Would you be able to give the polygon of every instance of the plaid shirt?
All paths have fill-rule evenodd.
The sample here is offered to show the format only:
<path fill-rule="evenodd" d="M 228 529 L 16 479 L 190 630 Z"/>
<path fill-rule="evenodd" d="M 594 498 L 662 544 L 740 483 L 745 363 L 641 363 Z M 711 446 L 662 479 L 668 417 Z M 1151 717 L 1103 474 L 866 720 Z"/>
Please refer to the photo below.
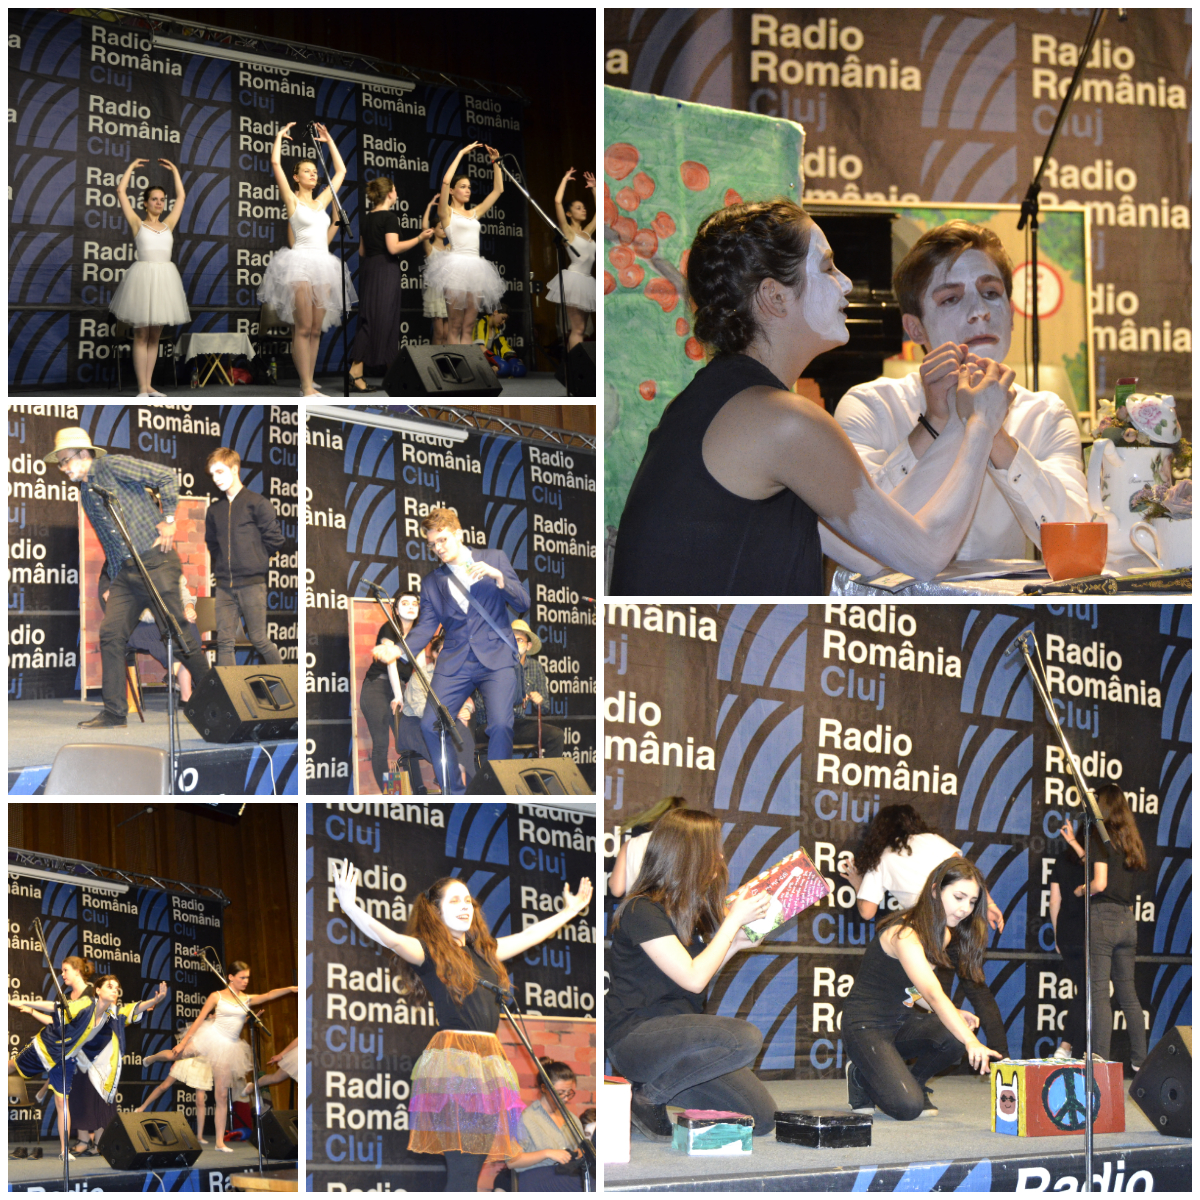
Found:
<path fill-rule="evenodd" d="M 548 701 L 549 693 L 547 677 L 539 659 L 527 656 L 523 666 L 524 687 L 523 694 L 514 706 L 515 717 L 536 715 L 536 709 L 532 702 L 525 704 L 523 697 L 532 692 L 536 692 L 542 697 L 543 705 Z M 486 707 L 481 694 L 477 688 L 471 696 L 475 704 L 475 714 L 473 722 L 486 729 L 487 719 Z"/>
<path fill-rule="evenodd" d="M 79 486 L 83 507 L 104 549 L 108 574 L 114 581 L 124 561 L 130 556 L 125 541 L 102 500 L 90 487 L 93 483 L 114 492 L 135 547 L 140 555 L 152 549 L 160 536 L 156 527 L 165 517 L 174 515 L 178 501 L 176 476 L 170 468 L 121 455 L 107 455 L 94 461 L 88 475 Z M 144 490 L 149 485 L 160 492 L 162 513 Z"/>

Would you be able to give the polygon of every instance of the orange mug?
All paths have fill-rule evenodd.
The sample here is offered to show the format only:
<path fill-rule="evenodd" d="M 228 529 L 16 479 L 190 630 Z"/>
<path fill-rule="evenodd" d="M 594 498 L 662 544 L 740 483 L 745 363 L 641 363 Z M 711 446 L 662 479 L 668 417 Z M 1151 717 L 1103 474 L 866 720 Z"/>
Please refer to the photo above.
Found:
<path fill-rule="evenodd" d="M 1065 522 L 1043 523 L 1040 528 L 1043 559 L 1050 578 L 1055 581 L 1078 578 L 1100 574 L 1106 562 L 1108 525 L 1102 521 L 1088 522 Z"/>

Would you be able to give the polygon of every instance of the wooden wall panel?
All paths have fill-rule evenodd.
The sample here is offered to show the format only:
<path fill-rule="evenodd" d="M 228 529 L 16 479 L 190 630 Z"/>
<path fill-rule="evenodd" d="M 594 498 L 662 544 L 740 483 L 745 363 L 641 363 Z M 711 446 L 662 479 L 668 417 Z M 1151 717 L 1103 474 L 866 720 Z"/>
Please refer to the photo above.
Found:
<path fill-rule="evenodd" d="M 227 959 L 243 959 L 251 965 L 251 989 L 256 992 L 299 983 L 299 922 L 297 846 L 299 812 L 297 803 L 249 802 L 237 826 L 185 811 L 170 803 L 154 803 L 152 814 L 136 815 L 145 804 L 45 803 L 9 803 L 9 846 L 172 880 L 218 888 L 232 901 L 225 911 L 224 932 Z M 299 1031 L 299 996 L 277 1001 L 266 1009 L 266 1022 L 274 1032 L 273 1045 L 263 1051 L 263 1059 L 284 1049 Z M 282 1108 L 290 1101 L 287 1087 L 274 1088 L 276 1105 Z"/>

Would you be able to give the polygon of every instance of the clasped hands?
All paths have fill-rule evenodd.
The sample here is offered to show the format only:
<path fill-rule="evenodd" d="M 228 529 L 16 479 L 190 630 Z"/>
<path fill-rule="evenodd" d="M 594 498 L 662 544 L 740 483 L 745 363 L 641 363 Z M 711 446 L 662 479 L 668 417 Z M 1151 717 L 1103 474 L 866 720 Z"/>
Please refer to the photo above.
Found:
<path fill-rule="evenodd" d="M 1002 423 L 1015 396 L 1015 372 L 1004 364 L 973 354 L 965 344 L 946 343 L 932 350 L 921 363 L 920 374 L 926 399 L 926 416 L 939 432 L 950 420 L 952 403 L 963 422 L 975 413 L 982 415 L 999 439 L 1002 435 Z"/>

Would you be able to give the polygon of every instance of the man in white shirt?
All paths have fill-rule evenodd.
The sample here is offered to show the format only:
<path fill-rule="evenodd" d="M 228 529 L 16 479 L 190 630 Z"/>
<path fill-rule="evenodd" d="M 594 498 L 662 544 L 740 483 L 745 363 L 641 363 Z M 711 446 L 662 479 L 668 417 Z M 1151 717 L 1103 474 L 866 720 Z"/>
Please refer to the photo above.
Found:
<path fill-rule="evenodd" d="M 954 404 L 958 365 L 973 358 L 1004 362 L 1012 338 L 1012 264 L 997 235 L 988 229 L 957 219 L 924 233 L 895 271 L 893 282 L 906 334 L 927 352 L 919 371 L 901 379 L 880 378 L 849 390 L 833 414 L 856 448 L 874 482 L 910 512 L 919 509 L 940 486 L 956 455 L 965 428 Z M 1040 525 L 1045 522 L 1089 520 L 1078 426 L 1063 401 L 1054 392 L 1031 392 L 1017 385 L 1005 422 L 995 438 L 974 516 L 954 558 L 967 560 L 1027 557 L 1026 539 L 1040 547 Z M 870 569 L 870 561 L 821 526 L 824 553 L 854 570 Z"/>

